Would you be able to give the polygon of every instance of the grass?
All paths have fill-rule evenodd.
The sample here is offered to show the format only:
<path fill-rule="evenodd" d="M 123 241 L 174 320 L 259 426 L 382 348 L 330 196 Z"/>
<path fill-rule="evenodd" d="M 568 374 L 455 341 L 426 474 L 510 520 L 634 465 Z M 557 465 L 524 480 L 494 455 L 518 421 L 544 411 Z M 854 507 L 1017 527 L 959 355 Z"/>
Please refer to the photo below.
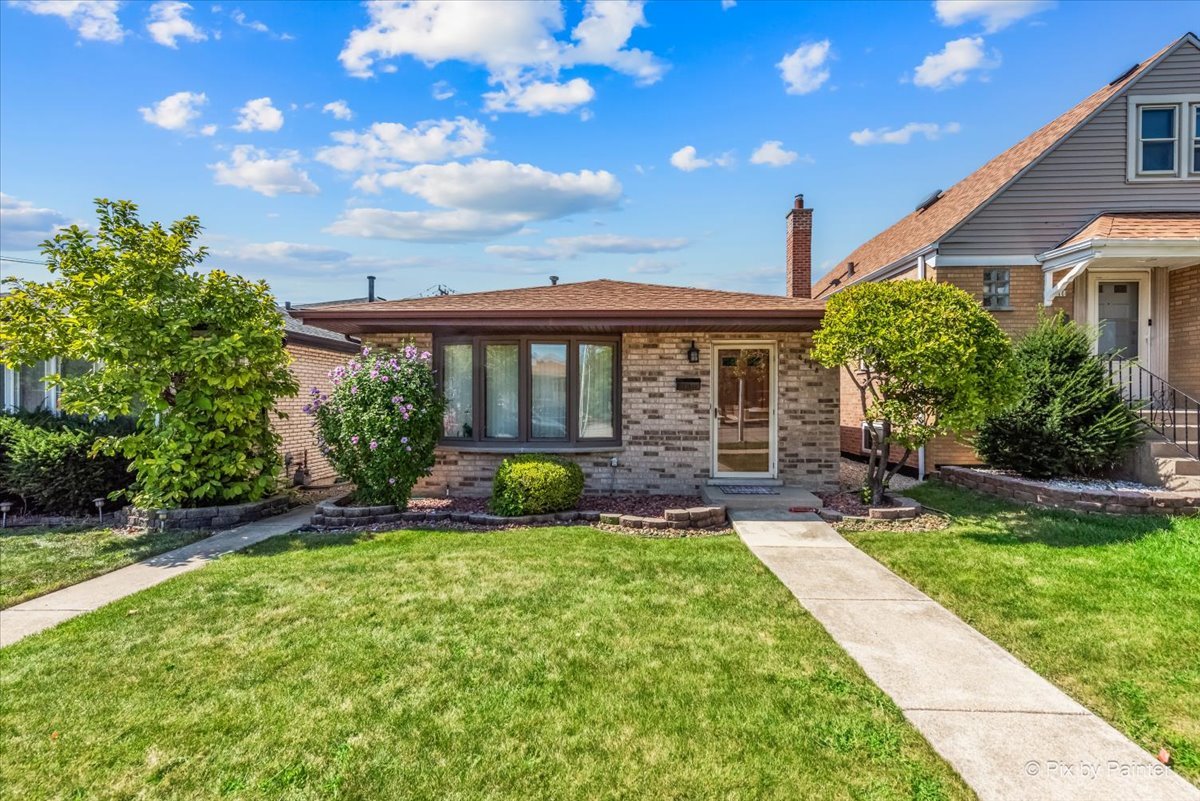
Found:
<path fill-rule="evenodd" d="M 959 799 L 971 794 L 841 649 L 735 537 L 651 541 L 582 527 L 475 533 L 399 531 L 378 535 L 304 535 L 276 538 L 0 651 L 0 796 L 5 798 L 566 799 Z"/>
<path fill-rule="evenodd" d="M 70 530 L 37 528 L 8 530 L 0 534 L 0 608 L 5 608 L 21 602 L 88 579 L 189 543 L 206 536 L 207 532 L 149 532 L 132 534 L 127 531 L 101 527 Z"/>
<path fill-rule="evenodd" d="M 932 483 L 905 493 L 954 515 L 953 524 L 946 530 L 920 533 L 847 532 L 851 541 L 923 590 L 1153 753 L 1166 746 L 1173 755 L 1175 769 L 1195 783 L 1200 777 L 1200 518 L 1088 516 L 1018 507 L 976 493 Z"/>

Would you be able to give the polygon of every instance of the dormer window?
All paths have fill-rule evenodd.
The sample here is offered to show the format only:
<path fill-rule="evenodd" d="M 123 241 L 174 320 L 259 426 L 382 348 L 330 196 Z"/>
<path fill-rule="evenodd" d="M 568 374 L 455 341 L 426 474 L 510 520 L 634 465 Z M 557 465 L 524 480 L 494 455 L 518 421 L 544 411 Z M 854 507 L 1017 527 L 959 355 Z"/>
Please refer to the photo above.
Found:
<path fill-rule="evenodd" d="M 1176 171 L 1176 159 L 1178 136 L 1178 106 L 1140 106 L 1139 111 L 1139 160 L 1138 171 L 1139 175 L 1173 175 Z"/>
<path fill-rule="evenodd" d="M 1160 95 L 1156 96 L 1132 96 L 1128 98 L 1128 156 L 1127 177 L 1128 181 L 1155 181 L 1194 180 L 1200 177 L 1200 142 L 1197 138 L 1200 127 L 1200 95 Z"/>

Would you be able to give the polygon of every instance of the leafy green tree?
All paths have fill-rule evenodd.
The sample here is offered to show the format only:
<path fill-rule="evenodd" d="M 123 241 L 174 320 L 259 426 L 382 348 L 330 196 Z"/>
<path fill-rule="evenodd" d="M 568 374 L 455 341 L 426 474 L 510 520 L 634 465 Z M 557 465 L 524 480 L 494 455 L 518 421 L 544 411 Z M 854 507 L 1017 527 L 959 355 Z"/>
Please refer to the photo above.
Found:
<path fill-rule="evenodd" d="M 982 457 L 995 467 L 1013 470 L 1028 477 L 1095 476 L 1117 467 L 1143 437 L 1144 429 L 1136 413 L 1127 406 L 1093 348 L 1095 334 L 1059 315 L 1044 318 L 1015 346 L 1016 361 L 1021 377 L 1021 393 L 1015 404 L 989 416 L 980 429 L 975 443 Z"/>
<path fill-rule="evenodd" d="M 814 335 L 813 357 L 827 367 L 843 367 L 856 387 L 871 446 L 864 495 L 869 494 L 871 505 L 881 504 L 891 478 L 917 449 L 939 435 L 966 433 L 980 426 L 988 410 L 1008 402 L 1015 393 L 1015 375 L 1010 341 L 989 313 L 969 294 L 953 286 L 929 281 L 900 281 L 861 283 L 835 294 L 828 300 L 822 326 Z M 903 456 L 889 469 L 888 457 L 893 446 L 903 449 Z"/>
<path fill-rule="evenodd" d="M 283 344 L 283 322 L 266 285 L 218 270 L 199 272 L 207 250 L 195 244 L 202 227 L 193 215 L 165 227 L 141 222 L 133 202 L 97 200 L 99 224 L 95 234 L 74 225 L 43 244 L 42 250 L 54 279 L 44 283 L 13 279 L 14 291 L 0 301 L 0 361 L 12 367 L 55 356 L 96 362 L 97 368 L 81 375 L 55 375 L 46 380 L 60 387 L 60 405 L 67 413 L 114 417 L 136 414 L 135 432 L 102 441 L 100 448 L 126 455 L 136 476 L 134 503 L 143 507 L 173 507 L 242 502 L 261 498 L 275 488 L 280 467 L 279 442 L 269 422 L 277 398 L 298 392 Z"/>

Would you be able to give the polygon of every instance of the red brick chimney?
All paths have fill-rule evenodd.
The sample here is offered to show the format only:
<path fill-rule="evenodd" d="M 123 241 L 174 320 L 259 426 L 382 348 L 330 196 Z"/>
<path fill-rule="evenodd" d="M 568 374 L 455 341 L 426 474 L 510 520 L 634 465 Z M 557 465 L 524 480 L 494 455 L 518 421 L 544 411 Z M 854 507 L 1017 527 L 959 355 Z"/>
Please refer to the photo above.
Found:
<path fill-rule="evenodd" d="M 812 228 L 812 209 L 805 208 L 803 195 L 797 194 L 794 198 L 794 205 L 787 215 L 786 260 L 786 293 L 788 297 L 811 298 L 812 269 L 811 260 Z"/>

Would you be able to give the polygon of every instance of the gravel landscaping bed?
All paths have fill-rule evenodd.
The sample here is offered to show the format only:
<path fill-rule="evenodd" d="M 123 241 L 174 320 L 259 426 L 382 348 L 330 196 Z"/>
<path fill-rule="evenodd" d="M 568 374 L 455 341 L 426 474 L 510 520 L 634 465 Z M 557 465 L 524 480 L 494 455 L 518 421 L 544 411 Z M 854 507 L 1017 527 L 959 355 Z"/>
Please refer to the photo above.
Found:
<path fill-rule="evenodd" d="M 663 495 L 584 495 L 577 508 L 583 510 L 593 510 L 615 514 L 648 517 L 662 517 L 666 509 L 686 509 L 704 505 L 699 496 Z M 412 498 L 406 510 L 427 512 L 434 511 L 488 513 L 488 499 L 483 497 L 448 497 L 444 498 Z"/>
<path fill-rule="evenodd" d="M 866 478 L 867 463 L 842 457 L 839 462 L 839 483 L 844 490 L 856 490 L 864 485 Z M 920 483 L 914 478 L 897 472 L 890 484 L 890 490 L 902 492 Z"/>
<path fill-rule="evenodd" d="M 939 515 L 926 513 L 910 519 L 886 520 L 855 518 L 847 518 L 832 524 L 839 532 L 850 531 L 857 531 L 920 532 L 941 530 L 947 528 L 951 522 L 949 518 Z"/>

